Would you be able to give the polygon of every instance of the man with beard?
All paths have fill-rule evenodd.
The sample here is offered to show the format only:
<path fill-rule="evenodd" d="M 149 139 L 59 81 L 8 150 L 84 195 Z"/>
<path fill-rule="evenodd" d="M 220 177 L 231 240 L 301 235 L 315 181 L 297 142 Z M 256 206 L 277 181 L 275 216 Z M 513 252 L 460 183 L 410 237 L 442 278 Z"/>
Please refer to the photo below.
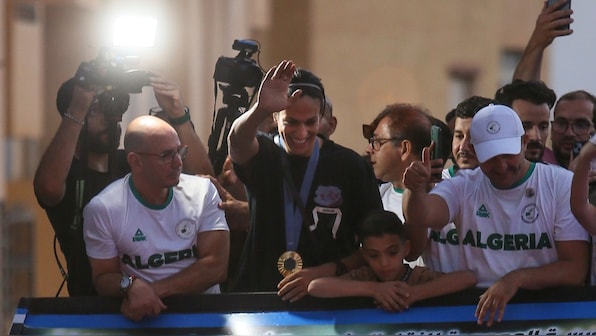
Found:
<path fill-rule="evenodd" d="M 479 110 L 473 118 L 470 129 L 470 143 L 479 163 L 479 169 L 462 170 L 455 176 L 438 184 L 428 193 L 427 186 L 431 176 L 429 148 L 424 149 L 422 161 L 414 161 L 404 174 L 404 213 L 410 225 L 440 229 L 450 222 L 454 222 L 458 230 L 463 268 L 473 271 L 478 280 L 477 287 L 488 288 L 480 297 L 476 310 L 477 323 L 491 326 L 494 321 L 502 321 L 507 303 L 519 289 L 538 289 L 561 286 L 584 286 L 588 268 L 588 235 L 571 212 L 570 203 L 571 172 L 551 165 L 540 164 L 526 160 L 524 152 L 528 141 L 521 122 L 515 111 L 505 105 L 490 105 Z"/>
<path fill-rule="evenodd" d="M 473 96 L 461 102 L 460 102 L 454 110 L 455 114 L 454 121 L 454 132 L 451 147 L 451 154 L 454 159 L 454 164 L 450 167 L 443 170 L 442 179 L 449 179 L 455 176 L 459 170 L 474 169 L 478 166 L 478 161 L 471 147 L 470 140 L 470 128 L 473 116 L 482 108 L 492 103 L 497 103 L 493 100 L 488 98 L 477 96 Z M 452 272 L 461 270 L 460 255 L 460 247 L 456 228 L 454 223 L 449 223 L 440 230 L 430 229 L 426 247 L 423 250 L 423 258 L 425 265 L 434 270 L 442 272 Z"/>
<path fill-rule="evenodd" d="M 594 132 L 594 122 L 596 114 L 596 97 L 589 93 L 583 90 L 577 90 L 562 95 L 557 102 L 554 109 L 554 119 L 552 122 L 551 136 L 553 152 L 556 164 L 568 169 L 572 158 L 574 146 L 585 143 Z M 590 182 L 594 181 L 595 172 L 591 174 Z"/>
<path fill-rule="evenodd" d="M 550 110 L 553 106 L 556 100 L 556 96 L 555 92 L 540 81 L 532 81 L 514 80 L 513 82 L 502 87 L 495 92 L 495 98 L 499 103 L 510 107 L 516 111 L 522 122 L 525 132 L 528 137 L 528 143 L 525 155 L 528 160 L 532 162 L 542 162 L 545 151 L 545 146 L 548 135 L 550 116 Z"/>
<path fill-rule="evenodd" d="M 112 105 L 97 100 L 98 89 L 77 83 L 74 78 L 62 84 L 57 95 L 57 108 L 62 118 L 60 125 L 41 159 L 34 178 L 34 191 L 40 206 L 44 208 L 54 230 L 62 252 L 66 261 L 66 271 L 57 259 L 58 265 L 67 285 L 69 296 L 83 296 L 96 295 L 91 276 L 91 271 L 83 240 L 82 221 L 82 210 L 89 200 L 111 182 L 123 176 L 130 171 L 123 151 L 117 149 L 121 132 L 119 123 L 123 114 L 128 107 L 129 95 L 125 92 L 116 93 L 114 100 L 122 104 Z M 184 172 L 213 174 L 205 149 L 190 123 L 190 118 L 181 98 L 178 86 L 174 83 L 159 77 L 151 77 L 151 82 L 158 104 L 166 113 L 183 143 L 189 145 L 189 154 L 184 166 Z"/>
<path fill-rule="evenodd" d="M 308 284 L 315 278 L 343 274 L 348 270 L 363 265 L 355 239 L 357 225 L 370 210 L 382 208 L 377 184 L 370 166 L 355 152 L 317 135 L 325 101 L 324 88 L 319 78 L 307 70 L 299 69 L 290 61 L 283 61 L 268 71 L 259 89 L 257 101 L 250 109 L 235 120 L 229 133 L 230 156 L 234 164 L 234 170 L 248 190 L 251 220 L 248 234 L 233 291 L 276 291 L 283 300 L 293 302 L 307 295 Z M 273 136 L 257 132 L 259 125 L 272 114 L 277 123 L 278 134 Z"/>
<path fill-rule="evenodd" d="M 218 208 L 219 198 L 216 187 L 205 177 L 185 174 L 181 174 L 188 147 L 182 144 L 175 129 L 165 121 L 157 117 L 144 115 L 133 119 L 127 128 L 124 138 L 124 148 L 131 172 L 107 186 L 97 195 L 93 197 L 84 209 L 84 239 L 92 270 L 93 282 L 100 296 L 122 297 L 121 310 L 125 317 L 135 321 L 148 317 L 158 316 L 166 307 L 161 299 L 173 295 L 206 293 L 215 294 L 220 292 L 218 283 L 225 279 L 228 264 L 229 236 L 224 211 Z"/>

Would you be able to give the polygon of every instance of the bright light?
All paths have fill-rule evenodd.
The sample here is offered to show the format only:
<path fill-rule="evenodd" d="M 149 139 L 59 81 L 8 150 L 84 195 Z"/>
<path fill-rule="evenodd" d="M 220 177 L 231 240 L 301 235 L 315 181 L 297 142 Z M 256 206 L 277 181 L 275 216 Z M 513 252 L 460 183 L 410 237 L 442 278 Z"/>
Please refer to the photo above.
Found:
<path fill-rule="evenodd" d="M 154 43 L 157 24 L 157 20 L 152 18 L 128 17 L 122 17 L 117 19 L 114 25 L 113 36 L 113 47 L 152 47 Z"/>

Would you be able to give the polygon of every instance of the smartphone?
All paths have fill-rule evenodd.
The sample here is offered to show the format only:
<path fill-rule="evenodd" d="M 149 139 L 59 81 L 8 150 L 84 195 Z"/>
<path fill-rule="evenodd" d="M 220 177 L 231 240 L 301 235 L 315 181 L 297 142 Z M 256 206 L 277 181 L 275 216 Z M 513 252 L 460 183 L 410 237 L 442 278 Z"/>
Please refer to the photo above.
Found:
<path fill-rule="evenodd" d="M 574 143 L 572 150 L 574 158 L 578 156 L 582 148 L 586 142 L 587 141 L 581 141 Z"/>
<path fill-rule="evenodd" d="M 431 129 L 431 140 L 435 143 L 433 152 L 431 152 L 431 159 L 436 159 L 441 158 L 443 157 L 442 152 L 442 131 L 440 127 L 432 124 Z"/>
<path fill-rule="evenodd" d="M 442 130 L 439 126 L 433 125 L 431 127 L 431 139 L 434 143 L 434 148 L 431 154 L 431 160 L 436 159 L 443 159 L 442 147 L 443 149 L 442 140 Z M 442 180 L 442 171 L 439 173 L 432 174 L 432 177 L 436 180 Z M 440 166 L 441 170 L 444 167 Z M 431 168 L 437 168 L 436 166 Z"/>
<path fill-rule="evenodd" d="M 574 159 L 579 155 L 582 148 L 587 142 L 588 141 L 579 141 L 575 143 L 574 144 L 572 150 Z M 596 160 L 591 161 L 591 171 L 596 171 Z M 589 141 L 596 145 L 596 143 L 593 142 L 596 141 L 596 136 L 593 136 Z"/>
<path fill-rule="evenodd" d="M 559 10 L 566 10 L 571 8 L 571 0 L 568 0 L 567 2 L 558 8 L 556 9 Z M 569 24 L 565 24 L 567 25 L 563 25 L 556 28 L 559 30 L 566 30 L 570 29 L 570 28 Z M 560 0 L 547 0 L 547 5 L 548 7 L 552 6 L 557 2 Z"/>

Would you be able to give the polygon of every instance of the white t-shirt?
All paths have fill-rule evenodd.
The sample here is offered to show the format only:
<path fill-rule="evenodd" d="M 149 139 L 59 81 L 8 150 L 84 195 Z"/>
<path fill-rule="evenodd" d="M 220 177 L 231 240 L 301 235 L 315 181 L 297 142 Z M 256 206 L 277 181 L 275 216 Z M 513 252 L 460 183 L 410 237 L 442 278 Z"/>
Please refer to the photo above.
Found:
<path fill-rule="evenodd" d="M 392 212 L 396 214 L 404 224 L 405 221 L 402 208 L 403 190 L 394 188 L 392 183 L 384 183 L 379 186 L 379 189 L 384 209 Z M 409 264 L 412 268 L 416 266 L 424 266 L 424 260 L 420 257 L 414 261 L 410 262 L 404 260 L 404 264 L 405 263 Z"/>
<path fill-rule="evenodd" d="M 447 273 L 462 270 L 460 261 L 461 257 L 461 252 L 456 227 L 454 223 L 450 222 L 439 231 L 431 229 L 429 229 L 429 239 L 425 250 L 422 256 L 425 264 L 432 270 Z M 455 175 L 453 166 L 450 168 L 443 170 L 442 175 L 443 180 L 449 179 Z"/>
<path fill-rule="evenodd" d="M 527 267 L 536 267 L 557 261 L 556 241 L 580 240 L 588 241 L 588 234 L 577 221 L 570 210 L 570 190 L 572 173 L 549 165 L 532 163 L 526 175 L 518 185 L 506 190 L 496 189 L 479 168 L 472 170 L 462 170 L 454 177 L 438 184 L 430 193 L 441 196 L 449 207 L 449 221 L 457 224 L 462 250 L 462 267 L 474 272 L 477 277 L 479 287 L 487 287 L 508 273 L 516 269 Z"/>
<path fill-rule="evenodd" d="M 149 206 L 141 200 L 131 186 L 130 174 L 112 183 L 90 201 L 84 210 L 84 236 L 88 256 L 97 259 L 110 259 L 118 256 L 123 274 L 134 274 L 148 282 L 157 281 L 177 273 L 194 263 L 197 258 L 197 233 L 215 230 L 229 230 L 224 213 L 217 205 L 221 200 L 214 185 L 206 178 L 196 176 L 181 174 L 179 184 L 171 189 L 171 196 L 164 206 L 159 208 Z M 214 285 L 203 293 L 219 293 L 219 285 Z"/>

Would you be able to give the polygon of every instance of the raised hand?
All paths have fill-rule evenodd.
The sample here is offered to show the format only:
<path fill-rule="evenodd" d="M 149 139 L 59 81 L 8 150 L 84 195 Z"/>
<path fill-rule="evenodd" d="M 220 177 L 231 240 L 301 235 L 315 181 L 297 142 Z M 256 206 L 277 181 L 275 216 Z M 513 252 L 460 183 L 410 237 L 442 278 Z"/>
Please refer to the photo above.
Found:
<path fill-rule="evenodd" d="M 157 76 L 153 76 L 149 79 L 154 90 L 155 97 L 159 105 L 166 113 L 172 119 L 180 117 L 184 114 L 184 104 L 180 92 L 179 86 L 175 83 L 169 80 Z"/>
<path fill-rule="evenodd" d="M 431 163 L 430 154 L 434 147 L 434 142 L 428 147 L 424 147 L 422 154 L 422 161 L 414 161 L 409 165 L 404 172 L 403 179 L 404 186 L 408 189 L 415 191 L 420 191 L 421 190 L 426 191 L 428 187 L 428 183 L 432 181 L 431 176 L 432 171 L 431 167 Z"/>
<path fill-rule="evenodd" d="M 290 96 L 288 94 L 289 85 L 296 68 L 293 62 L 285 60 L 280 62 L 277 66 L 272 67 L 267 73 L 264 78 L 259 89 L 257 100 L 259 110 L 266 111 L 270 113 L 282 111 L 292 104 L 295 99 L 302 93 L 299 89 Z"/>

